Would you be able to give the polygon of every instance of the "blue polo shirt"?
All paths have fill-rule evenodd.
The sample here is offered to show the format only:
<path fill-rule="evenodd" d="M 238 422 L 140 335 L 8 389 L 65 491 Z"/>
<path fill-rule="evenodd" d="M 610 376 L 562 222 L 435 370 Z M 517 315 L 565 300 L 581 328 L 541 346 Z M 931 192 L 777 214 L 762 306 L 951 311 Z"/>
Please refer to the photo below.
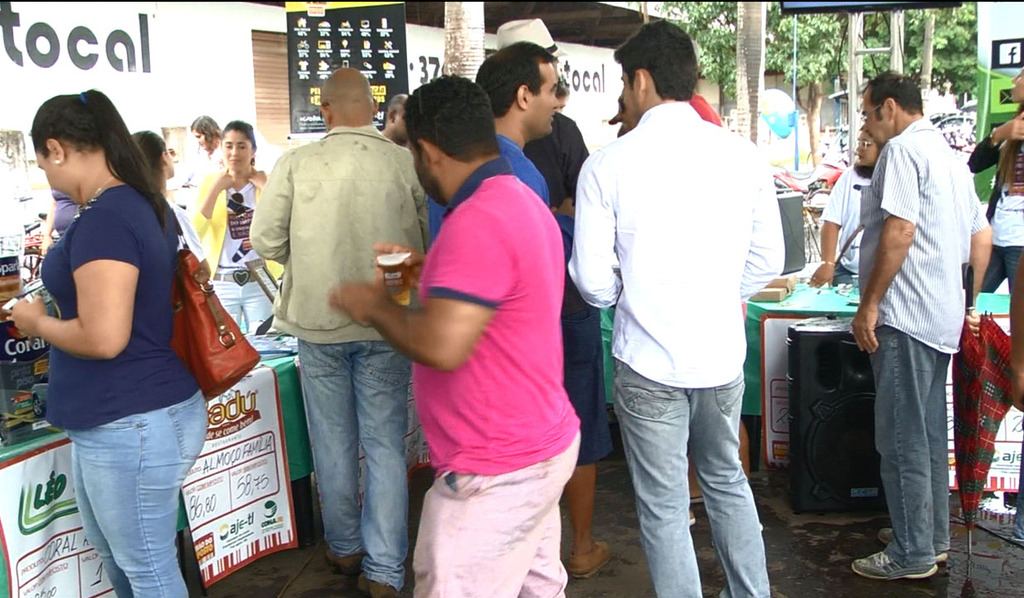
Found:
<path fill-rule="evenodd" d="M 549 200 L 549 191 L 546 179 L 518 145 L 510 139 L 499 134 L 497 138 L 500 154 L 511 165 L 512 173 L 530 188 L 546 205 L 550 205 Z M 446 211 L 445 207 L 437 203 L 432 197 L 428 197 L 428 211 L 431 240 L 436 238 L 442 223 L 442 218 Z"/>

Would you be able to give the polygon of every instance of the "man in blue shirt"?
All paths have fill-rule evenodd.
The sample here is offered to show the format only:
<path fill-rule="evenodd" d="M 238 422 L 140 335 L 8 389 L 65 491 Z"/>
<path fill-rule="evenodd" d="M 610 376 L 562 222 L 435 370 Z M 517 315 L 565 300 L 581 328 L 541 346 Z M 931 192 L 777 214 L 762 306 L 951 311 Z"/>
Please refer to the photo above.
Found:
<path fill-rule="evenodd" d="M 558 82 L 554 55 L 540 46 L 529 42 L 519 42 L 506 47 L 492 55 L 481 65 L 476 80 L 489 96 L 495 118 L 495 126 L 501 155 L 511 164 L 514 174 L 532 189 L 545 204 L 549 204 L 549 189 L 545 178 L 523 152 L 523 147 L 527 142 L 545 137 L 551 133 L 556 104 L 555 90 Z M 429 205 L 431 237 L 435 239 L 445 209 L 432 200 Z"/>

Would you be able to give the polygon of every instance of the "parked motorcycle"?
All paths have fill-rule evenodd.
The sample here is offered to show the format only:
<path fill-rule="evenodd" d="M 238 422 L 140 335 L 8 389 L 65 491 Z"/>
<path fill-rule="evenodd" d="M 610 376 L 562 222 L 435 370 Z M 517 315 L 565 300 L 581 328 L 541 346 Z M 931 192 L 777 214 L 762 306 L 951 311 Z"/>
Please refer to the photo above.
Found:
<path fill-rule="evenodd" d="M 830 161 L 823 161 L 810 172 L 805 173 L 789 171 L 783 168 L 776 168 L 774 172 L 774 179 L 777 191 L 797 191 L 807 196 L 821 189 L 830 189 L 835 183 L 846 168 L 845 164 Z"/>

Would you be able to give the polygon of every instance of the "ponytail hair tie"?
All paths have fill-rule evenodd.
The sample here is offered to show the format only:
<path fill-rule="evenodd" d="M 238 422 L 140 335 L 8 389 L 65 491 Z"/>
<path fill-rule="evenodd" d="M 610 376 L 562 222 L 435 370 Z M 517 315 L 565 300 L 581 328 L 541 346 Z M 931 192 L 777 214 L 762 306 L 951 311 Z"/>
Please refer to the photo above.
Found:
<path fill-rule="evenodd" d="M 83 105 L 88 105 L 88 102 L 86 92 L 82 92 L 78 95 L 80 100 Z"/>

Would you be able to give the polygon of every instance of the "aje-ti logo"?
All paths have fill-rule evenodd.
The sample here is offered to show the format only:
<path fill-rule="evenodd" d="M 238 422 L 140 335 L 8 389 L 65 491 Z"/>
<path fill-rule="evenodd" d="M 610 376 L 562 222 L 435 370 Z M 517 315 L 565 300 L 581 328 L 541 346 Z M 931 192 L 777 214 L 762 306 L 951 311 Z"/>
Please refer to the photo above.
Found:
<path fill-rule="evenodd" d="M 51 68 L 60 59 L 61 45 L 57 33 L 52 26 L 44 22 L 38 22 L 30 25 L 24 35 L 23 46 L 31 62 L 42 68 Z M 118 29 L 109 33 L 104 43 L 105 55 L 108 63 L 115 70 L 121 72 L 137 72 L 136 44 L 128 32 Z M 97 46 L 99 42 L 94 32 L 86 26 L 76 26 L 68 33 L 65 46 L 72 63 L 81 70 L 90 70 L 98 63 L 99 55 L 89 46 Z M 8 58 L 18 66 L 25 66 L 23 53 L 16 42 L 15 34 L 20 25 L 20 14 L 12 10 L 11 2 L 0 2 L 0 29 L 2 33 L 4 49 Z M 139 13 L 139 43 L 142 73 L 150 73 L 150 44 L 147 14 Z M 124 59 L 114 51 L 118 46 L 122 47 Z M 46 41 L 44 50 L 40 50 L 40 38 Z"/>

